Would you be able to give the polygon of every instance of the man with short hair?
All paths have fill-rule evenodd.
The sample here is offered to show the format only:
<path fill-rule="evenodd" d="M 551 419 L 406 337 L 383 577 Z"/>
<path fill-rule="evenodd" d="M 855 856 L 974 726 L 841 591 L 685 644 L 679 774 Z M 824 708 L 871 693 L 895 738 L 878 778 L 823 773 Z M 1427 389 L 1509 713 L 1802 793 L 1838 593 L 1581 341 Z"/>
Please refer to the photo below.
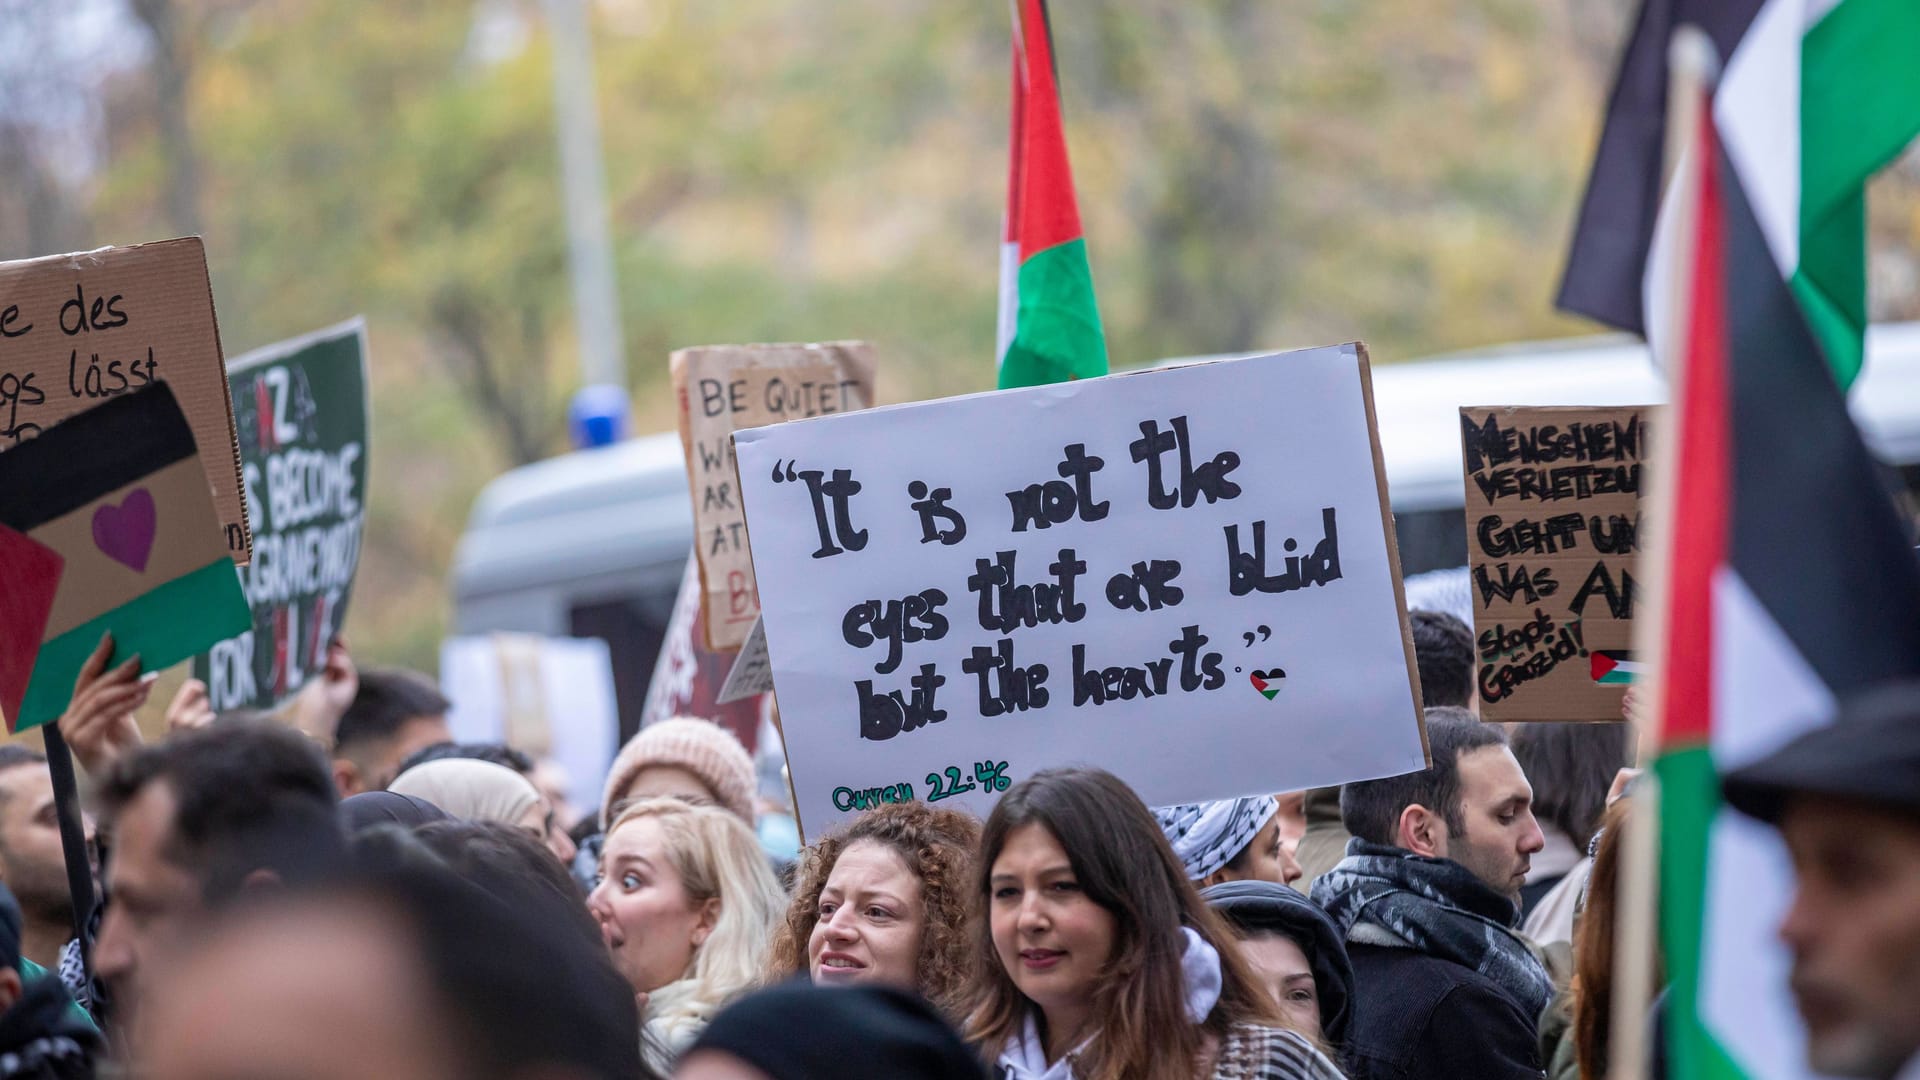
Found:
<path fill-rule="evenodd" d="M 1804 734 L 1772 754 L 1724 777 L 1725 798 L 1735 808 L 1780 830 L 1797 877 L 1796 894 L 1777 932 L 1792 954 L 1790 986 L 1806 1026 L 1808 1065 L 1818 1074 L 1884 1080 L 1920 1078 L 1920 681 L 1888 685 L 1843 703 L 1833 724 Z"/>
<path fill-rule="evenodd" d="M 180 956 L 165 993 L 141 1019 L 142 1080 L 198 1080 L 269 1075 L 317 1080 L 630 1080 L 652 1075 L 639 1060 L 642 1039 L 636 1000 L 599 943 L 534 907 L 509 902 L 439 868 L 405 865 L 366 870 L 353 879 L 310 890 L 290 890 L 223 915 Z"/>
<path fill-rule="evenodd" d="M 1532 791 L 1500 728 L 1481 723 L 1463 708 L 1439 707 L 1425 711 L 1432 766 L 1417 772 L 1345 785 L 1341 797 L 1342 819 L 1353 838 L 1346 857 L 1314 885 L 1313 894 L 1343 932 L 1354 974 L 1355 1008 L 1346 1046 L 1353 1080 L 1540 1077 L 1536 1023 L 1555 990 L 1549 973 L 1513 929 L 1531 856 L 1545 843 L 1531 811 Z"/>
<path fill-rule="evenodd" d="M 1472 711 L 1477 707 L 1474 646 L 1470 628 L 1454 615 L 1438 611 L 1416 609 L 1409 612 L 1408 619 L 1424 708 L 1450 706 Z M 1303 872 L 1302 891 L 1309 891 L 1317 879 L 1343 858 L 1351 835 L 1341 820 L 1339 787 L 1310 789 L 1303 798 L 1305 832 L 1296 845 L 1295 857 Z"/>
<path fill-rule="evenodd" d="M 96 973 L 112 990 L 114 1007 L 122 1016 L 139 1008 L 165 952 L 197 916 L 225 904 L 251 885 L 313 881 L 336 871 L 344 860 L 344 843 L 336 818 L 336 798 L 324 757 L 306 736 L 269 722 L 229 720 L 143 748 L 117 764 L 99 793 L 104 813 L 101 829 L 110 842 L 103 869 L 107 901 L 93 957 Z"/>
<path fill-rule="evenodd" d="M 43 968 L 58 969 L 63 947 L 73 936 L 73 910 L 58 825 L 53 785 L 44 755 L 20 744 L 0 745 L 0 880 L 16 897 L 22 917 L 20 953 Z"/>
<path fill-rule="evenodd" d="M 1415 609 L 1409 612 L 1408 619 L 1425 707 L 1452 706 L 1474 710 L 1477 699 L 1475 672 L 1475 648 L 1471 629 L 1457 617 L 1445 612 Z"/>
<path fill-rule="evenodd" d="M 400 763 L 420 749 L 453 740 L 445 715 L 452 705 L 424 675 L 399 669 L 361 671 L 353 702 L 342 715 L 335 733 L 332 768 L 334 783 L 342 797 L 385 789 L 398 774 Z"/>

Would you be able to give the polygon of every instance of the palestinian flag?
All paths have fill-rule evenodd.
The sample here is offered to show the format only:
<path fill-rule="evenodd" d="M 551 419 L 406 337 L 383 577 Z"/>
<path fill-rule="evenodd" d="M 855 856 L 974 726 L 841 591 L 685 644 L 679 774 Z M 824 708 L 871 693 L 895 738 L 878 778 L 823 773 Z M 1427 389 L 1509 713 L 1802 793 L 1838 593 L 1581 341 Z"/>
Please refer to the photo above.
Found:
<path fill-rule="evenodd" d="M 1002 250 L 998 337 L 999 387 L 1020 387 L 1107 374 L 1106 344 L 1096 304 L 1066 146 L 1045 0 L 1019 0 L 1013 34 L 1013 75 L 1008 194 Z"/>
<path fill-rule="evenodd" d="M 1731 145 L 1721 154 L 1712 125 L 1726 108 L 1700 102 L 1701 132 L 1683 175 L 1697 186 L 1697 217 L 1687 222 L 1688 279 L 1684 347 L 1674 372 L 1670 477 L 1650 518 L 1672 522 L 1664 589 L 1656 595 L 1645 655 L 1660 659 L 1653 709 L 1660 733 L 1661 919 L 1671 1001 L 1668 1075 L 1680 1079 L 1805 1076 L 1804 1031 L 1787 992 L 1787 956 L 1775 933 L 1793 887 L 1789 864 L 1775 832 L 1720 806 L 1718 776 L 1829 720 L 1837 699 L 1884 680 L 1920 675 L 1920 569 L 1848 412 L 1795 287 L 1777 272 L 1763 211 L 1749 193 Z"/>
<path fill-rule="evenodd" d="M 1597 684 L 1610 685 L 1629 685 L 1643 674 L 1644 665 L 1633 659 L 1632 652 L 1621 650 L 1596 650 L 1590 653 L 1590 670 L 1592 681 Z"/>
<path fill-rule="evenodd" d="M 251 617 L 187 420 L 165 382 L 109 400 L 0 455 L 0 551 L 38 549 L 65 561 L 63 570 L 41 556 L 35 561 L 7 558 L 0 566 L 0 595 L 14 612 L 11 597 L 27 597 L 26 618 L 43 609 L 33 649 L 0 649 L 0 679 L 10 730 L 21 731 L 55 719 L 66 709 L 79 669 L 109 630 L 120 661 L 138 653 L 147 671 L 169 666 L 250 628 Z"/>
<path fill-rule="evenodd" d="M 1843 390 L 1860 370 L 1865 324 L 1865 184 L 1871 175 L 1899 154 L 1920 128 L 1920 5 L 1910 0 L 1644 0 L 1615 85 L 1558 300 L 1559 306 L 1648 337 L 1662 361 L 1675 354 L 1665 337 L 1669 234 L 1675 215 L 1664 209 L 1660 182 L 1668 81 L 1666 51 L 1674 27 L 1692 23 L 1708 33 L 1725 65 L 1714 108 L 1725 146 L 1766 243 L 1762 253 L 1786 283 Z"/>

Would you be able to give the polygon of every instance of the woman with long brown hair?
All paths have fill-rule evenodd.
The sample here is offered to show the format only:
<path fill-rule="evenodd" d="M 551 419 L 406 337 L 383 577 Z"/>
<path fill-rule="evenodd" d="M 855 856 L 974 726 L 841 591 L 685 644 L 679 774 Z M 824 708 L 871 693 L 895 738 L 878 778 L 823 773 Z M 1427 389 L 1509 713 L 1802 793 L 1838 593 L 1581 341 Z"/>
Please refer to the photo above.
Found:
<path fill-rule="evenodd" d="M 980 824 L 969 814 L 916 802 L 880 805 L 820 840 L 801 855 L 791 903 L 771 945 L 768 966 L 771 981 L 805 974 L 817 985 L 889 984 L 914 991 L 956 1019 L 973 949 L 965 931 Z"/>
<path fill-rule="evenodd" d="M 1341 1074 L 1325 1057 L 1285 1024 L 1233 944 L 1233 936 L 1197 895 L 1152 815 L 1127 785 L 1103 770 L 1046 770 L 1014 786 L 996 805 L 985 826 L 976 874 L 976 957 L 968 1036 L 1007 1080 L 1193 1080 L 1204 1077 L 1252 1077 L 1264 1080 L 1331 1080 Z"/>

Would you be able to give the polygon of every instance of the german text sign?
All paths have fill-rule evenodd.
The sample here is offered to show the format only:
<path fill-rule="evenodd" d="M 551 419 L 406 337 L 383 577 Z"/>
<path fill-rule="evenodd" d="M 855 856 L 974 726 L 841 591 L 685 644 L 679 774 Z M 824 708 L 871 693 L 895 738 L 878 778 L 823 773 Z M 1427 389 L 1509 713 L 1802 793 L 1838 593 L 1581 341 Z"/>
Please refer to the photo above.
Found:
<path fill-rule="evenodd" d="M 1624 688 L 1639 668 L 1630 653 L 1636 592 L 1634 561 L 1639 548 L 1640 507 L 1653 407 L 1467 407 L 1461 409 L 1469 564 L 1475 616 L 1476 669 L 1483 717 L 1490 721 L 1620 721 Z"/>
<path fill-rule="evenodd" d="M 236 563 L 247 564 L 251 549 L 223 361 L 203 245 L 197 236 L 130 247 L 111 248 L 0 264 L 0 452 L 88 408 L 162 380 L 169 383 L 189 423 L 229 551 Z"/>
<path fill-rule="evenodd" d="M 744 431 L 734 435 L 767 636 L 799 815 L 809 831 L 879 801 L 954 799 L 982 811 L 1013 781 L 1050 766 L 1081 762 L 1114 770 L 1152 804 L 1280 791 L 1411 771 L 1425 762 L 1395 551 L 1380 473 L 1364 348 L 1348 345 L 877 409 Z"/>
<path fill-rule="evenodd" d="M 678 396 L 679 426 L 688 466 L 706 633 L 706 649 L 730 653 L 741 648 L 760 611 L 729 436 L 735 430 L 865 408 L 873 403 L 874 356 L 867 343 L 849 341 L 814 344 L 768 344 L 707 346 L 676 350 L 669 360 Z"/>
<path fill-rule="evenodd" d="M 361 548 L 368 469 L 368 391 L 364 324 L 357 320 L 258 350 L 233 361 L 228 374 L 242 453 L 245 486 L 255 531 L 253 564 L 240 572 L 252 612 L 252 630 L 218 644 L 195 660 L 194 675 L 207 683 L 213 709 L 269 708 L 299 690 L 308 677 L 323 670 L 327 647 L 343 622 Z"/>

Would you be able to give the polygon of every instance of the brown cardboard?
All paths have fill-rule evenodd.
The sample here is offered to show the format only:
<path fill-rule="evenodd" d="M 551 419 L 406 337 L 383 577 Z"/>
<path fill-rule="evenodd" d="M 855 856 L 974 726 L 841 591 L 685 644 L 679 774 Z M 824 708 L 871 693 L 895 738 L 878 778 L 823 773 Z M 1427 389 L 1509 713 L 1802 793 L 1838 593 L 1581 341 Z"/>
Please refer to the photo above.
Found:
<path fill-rule="evenodd" d="M 1423 751 L 1429 768 L 1432 761 L 1424 714 L 1424 701 L 1406 603 L 1402 563 L 1398 552 L 1397 535 L 1379 437 L 1379 429 L 1372 391 L 1369 353 L 1363 342 L 1354 342 L 1365 410 L 1387 551 L 1396 602 L 1400 615 L 1401 628 L 1411 694 L 1415 707 Z"/>
<path fill-rule="evenodd" d="M 738 651 L 760 612 L 730 436 L 736 430 L 871 406 L 876 358 L 865 342 L 847 341 L 815 344 L 767 344 L 707 346 L 675 350 L 670 360 L 693 505 L 695 548 L 699 563 L 707 649 L 721 652 Z"/>
<path fill-rule="evenodd" d="M 0 263 L 0 452 L 93 405 L 158 380 L 170 384 L 194 433 L 200 461 L 234 561 L 243 566 L 251 559 L 251 541 L 227 379 L 202 241 L 197 237 Z"/>
<path fill-rule="evenodd" d="M 1661 416 L 1653 406 L 1617 407 L 1465 407 L 1461 408 L 1469 581 L 1474 608 L 1475 666 L 1483 719 L 1490 721 L 1621 721 L 1625 684 L 1598 684 L 1592 672 L 1595 652 L 1631 650 L 1641 498 L 1651 474 L 1650 442 Z M 1570 440 L 1575 430 L 1604 433 L 1596 440 Z M 1529 452 L 1520 447 L 1529 441 L 1552 449 Z"/>

